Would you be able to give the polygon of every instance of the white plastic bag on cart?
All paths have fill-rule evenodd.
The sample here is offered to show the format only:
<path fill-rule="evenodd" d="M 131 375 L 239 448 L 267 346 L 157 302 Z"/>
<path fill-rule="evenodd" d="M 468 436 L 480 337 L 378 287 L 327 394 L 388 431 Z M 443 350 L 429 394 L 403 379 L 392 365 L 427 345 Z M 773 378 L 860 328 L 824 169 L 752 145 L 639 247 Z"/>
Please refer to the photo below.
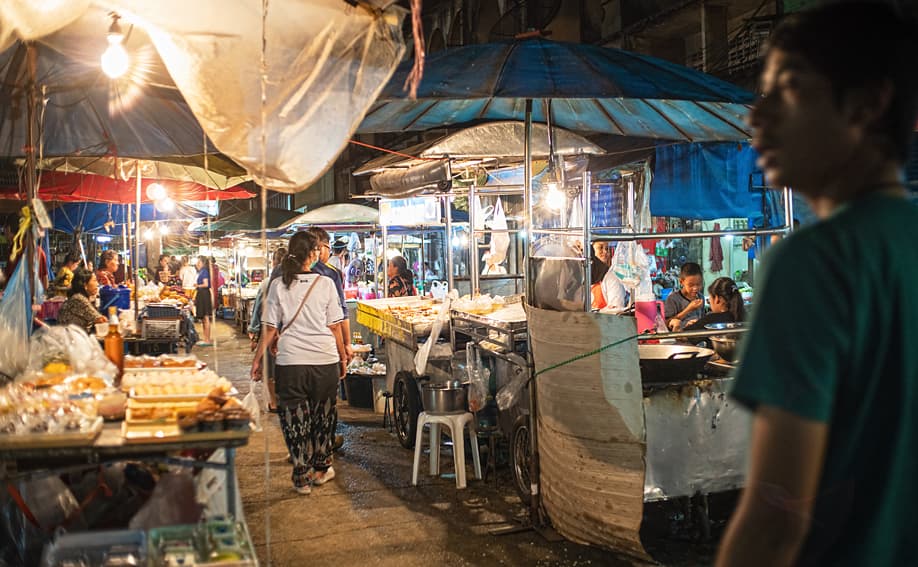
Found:
<path fill-rule="evenodd" d="M 505 232 L 508 227 L 506 217 L 501 199 L 498 197 L 496 201 L 490 226 L 493 231 L 491 235 L 489 264 L 497 266 L 502 263 L 506 258 L 510 243 L 509 233 Z"/>
<path fill-rule="evenodd" d="M 418 376 L 422 376 L 425 374 L 428 360 L 432 347 L 436 343 L 438 339 L 444 323 L 449 321 L 449 317 L 451 301 L 451 297 L 447 296 L 442 303 L 437 317 L 432 325 L 431 333 L 428 338 L 418 350 L 414 359 L 415 369 Z"/>
<path fill-rule="evenodd" d="M 489 390 L 490 370 L 483 366 L 478 348 L 467 348 L 466 353 L 466 369 L 469 380 L 468 401 L 470 411 L 474 413 L 483 409 L 486 404 Z"/>

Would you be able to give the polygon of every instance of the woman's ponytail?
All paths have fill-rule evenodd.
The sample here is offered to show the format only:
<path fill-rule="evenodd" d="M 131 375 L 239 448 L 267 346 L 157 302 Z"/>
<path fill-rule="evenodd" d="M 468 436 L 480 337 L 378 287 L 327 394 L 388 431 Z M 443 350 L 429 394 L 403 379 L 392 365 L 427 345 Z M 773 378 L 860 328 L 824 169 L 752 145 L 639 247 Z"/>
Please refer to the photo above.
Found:
<path fill-rule="evenodd" d="M 288 288 L 298 274 L 303 273 L 303 265 L 306 260 L 310 258 L 312 253 L 316 250 L 318 242 L 314 235 L 305 231 L 294 234 L 289 243 L 289 250 L 281 265 L 283 282 Z"/>
<path fill-rule="evenodd" d="M 728 310 L 731 314 L 735 322 L 742 322 L 745 318 L 745 308 L 741 293 L 738 288 L 737 284 L 731 278 L 725 277 L 720 277 L 713 282 L 708 289 L 710 295 L 724 299 L 727 305 Z"/>

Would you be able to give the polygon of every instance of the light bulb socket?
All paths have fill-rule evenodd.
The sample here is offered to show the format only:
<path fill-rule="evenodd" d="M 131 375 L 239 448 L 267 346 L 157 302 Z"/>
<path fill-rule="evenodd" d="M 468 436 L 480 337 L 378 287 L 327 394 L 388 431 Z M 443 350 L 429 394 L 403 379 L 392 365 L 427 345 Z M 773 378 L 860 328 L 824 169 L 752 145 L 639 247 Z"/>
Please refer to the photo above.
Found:
<path fill-rule="evenodd" d="M 110 43 L 115 37 L 118 44 L 125 38 L 119 23 L 120 16 L 113 12 L 109 15 L 112 19 L 112 22 L 108 31 L 108 36 Z"/>

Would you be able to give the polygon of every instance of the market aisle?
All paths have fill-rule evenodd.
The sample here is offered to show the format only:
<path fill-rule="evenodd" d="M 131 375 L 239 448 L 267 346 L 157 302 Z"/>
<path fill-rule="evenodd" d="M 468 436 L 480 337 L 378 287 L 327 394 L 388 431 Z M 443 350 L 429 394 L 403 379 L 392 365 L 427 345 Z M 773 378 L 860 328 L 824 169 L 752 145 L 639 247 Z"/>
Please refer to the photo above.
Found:
<path fill-rule="evenodd" d="M 423 566 L 432 565 L 579 565 L 626 566 L 634 563 L 608 552 L 567 542 L 549 544 L 532 532 L 500 537 L 490 536 L 487 531 L 527 515 L 512 489 L 507 469 L 500 471 L 499 483 L 470 480 L 468 490 L 457 491 L 451 478 L 436 479 L 422 475 L 419 487 L 410 486 L 411 453 L 400 446 L 395 438 L 382 428 L 382 417 L 369 410 L 350 408 L 345 401 L 339 405 L 340 429 L 346 440 L 335 461 L 336 478 L 307 496 L 297 495 L 292 489 L 283 441 L 276 416 L 268 414 L 263 433 L 253 433 L 249 445 L 238 451 L 237 466 L 241 495 L 250 532 L 263 566 L 267 563 L 266 526 L 270 521 L 272 565 L 293 566 L 312 564 L 343 566 L 374 565 Z M 235 334 L 230 324 L 219 322 L 215 329 L 219 344 L 219 372 L 231 380 L 242 393 L 249 390 L 248 369 L 251 360 L 246 337 Z M 267 438 L 270 471 L 266 511 L 265 452 Z M 211 349 L 195 349 L 198 356 L 212 365 L 215 361 Z M 692 557 L 668 565 L 705 565 Z M 440 469 L 451 470 L 452 461 L 445 452 Z"/>

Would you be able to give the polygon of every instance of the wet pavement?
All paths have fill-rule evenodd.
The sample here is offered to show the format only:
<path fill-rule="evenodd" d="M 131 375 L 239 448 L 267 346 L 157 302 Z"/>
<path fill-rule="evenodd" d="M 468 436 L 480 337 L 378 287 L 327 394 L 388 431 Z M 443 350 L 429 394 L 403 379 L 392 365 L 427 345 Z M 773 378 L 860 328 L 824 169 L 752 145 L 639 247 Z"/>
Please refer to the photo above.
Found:
<path fill-rule="evenodd" d="M 576 566 L 580 565 L 615 566 L 646 565 L 609 551 L 564 541 L 551 543 L 532 531 L 498 536 L 489 534 L 493 529 L 521 524 L 529 515 L 515 493 L 509 469 L 504 465 L 487 480 L 475 480 L 469 465 L 467 490 L 457 490 L 452 476 L 427 477 L 425 454 L 417 488 L 411 485 L 412 452 L 401 447 L 394 435 L 383 427 L 382 415 L 339 402 L 339 429 L 346 441 L 335 457 L 336 479 L 302 496 L 292 490 L 286 449 L 275 414 L 263 414 L 263 431 L 252 435 L 249 444 L 237 451 L 237 472 L 245 515 L 261 564 L 288 566 L 311 564 L 345 566 L 374 565 L 413 566 L 440 565 Z M 250 391 L 249 369 L 251 358 L 248 339 L 226 322 L 218 322 L 216 329 L 217 348 L 195 349 L 195 354 L 233 382 L 242 394 Z M 715 543 L 695 543 L 689 538 L 661 537 L 645 544 L 662 564 L 676 566 L 709 565 L 712 561 Z M 441 472 L 452 472 L 452 460 L 445 451 L 441 460 Z"/>

